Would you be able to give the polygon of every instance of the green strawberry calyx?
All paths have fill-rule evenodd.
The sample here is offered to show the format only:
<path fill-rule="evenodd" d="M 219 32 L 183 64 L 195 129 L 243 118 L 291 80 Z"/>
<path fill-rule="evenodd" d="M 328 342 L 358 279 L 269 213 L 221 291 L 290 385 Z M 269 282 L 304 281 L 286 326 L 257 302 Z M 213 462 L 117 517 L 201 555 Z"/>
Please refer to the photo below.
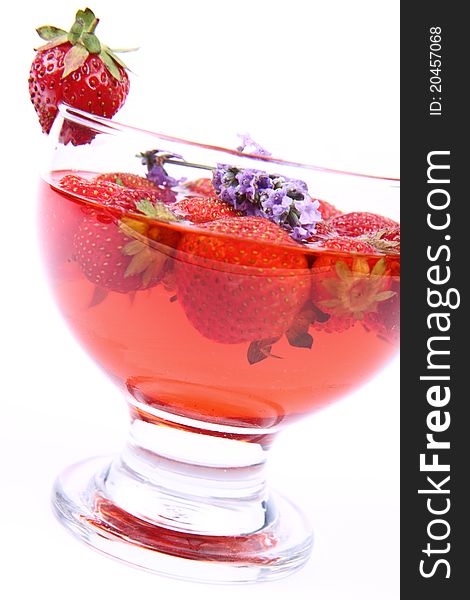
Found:
<path fill-rule="evenodd" d="M 147 237 L 149 225 L 140 221 L 130 218 L 125 218 L 120 221 L 119 230 L 131 240 L 125 244 L 121 250 L 124 255 L 131 259 L 124 274 L 125 278 L 137 275 L 141 276 L 142 282 L 144 288 L 148 287 L 154 279 L 158 278 L 164 270 L 167 258 L 164 252 L 155 250 Z M 147 199 L 143 199 L 136 203 L 136 209 L 144 215 L 152 219 L 167 222 L 179 221 L 181 219 L 161 202 L 152 202 Z"/>
<path fill-rule="evenodd" d="M 321 308 L 325 308 L 333 315 L 348 315 L 357 320 L 362 320 L 367 313 L 377 312 L 379 304 L 395 296 L 397 292 L 387 289 L 390 281 L 390 276 L 386 271 L 386 262 L 384 258 L 379 259 L 371 270 L 367 260 L 361 257 L 353 258 L 352 266 L 348 266 L 345 261 L 338 261 L 335 265 L 336 277 L 324 280 L 321 285 L 329 292 L 330 298 L 318 302 Z"/>
<path fill-rule="evenodd" d="M 120 82 L 122 78 L 119 68 L 128 69 L 124 62 L 117 56 L 116 52 L 128 52 L 136 49 L 125 49 L 113 50 L 101 43 L 95 32 L 99 20 L 91 9 L 77 10 L 74 23 L 68 32 L 54 26 L 47 25 L 37 28 L 37 33 L 47 43 L 35 49 L 43 51 L 68 42 L 71 46 L 65 55 L 62 79 L 82 67 L 90 54 L 96 55 L 101 59 L 109 73 Z"/>

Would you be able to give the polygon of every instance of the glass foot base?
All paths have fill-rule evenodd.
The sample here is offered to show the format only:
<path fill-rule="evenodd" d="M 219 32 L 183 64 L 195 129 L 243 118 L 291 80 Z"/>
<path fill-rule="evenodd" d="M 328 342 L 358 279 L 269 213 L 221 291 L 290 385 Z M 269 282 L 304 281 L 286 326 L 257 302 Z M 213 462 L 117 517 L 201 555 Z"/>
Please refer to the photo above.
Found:
<path fill-rule="evenodd" d="M 312 546 L 312 536 L 309 524 L 298 509 L 284 497 L 274 492 L 269 495 L 270 517 L 262 528 L 250 534 L 231 536 L 207 535 L 164 527 L 129 513 L 107 498 L 103 490 L 102 482 L 108 472 L 111 458 L 92 458 L 68 468 L 58 479 L 54 488 L 53 505 L 58 519 L 71 533 L 99 551 L 129 564 L 160 574 L 180 579 L 216 583 L 250 583 L 281 578 L 298 570 L 308 561 Z"/>

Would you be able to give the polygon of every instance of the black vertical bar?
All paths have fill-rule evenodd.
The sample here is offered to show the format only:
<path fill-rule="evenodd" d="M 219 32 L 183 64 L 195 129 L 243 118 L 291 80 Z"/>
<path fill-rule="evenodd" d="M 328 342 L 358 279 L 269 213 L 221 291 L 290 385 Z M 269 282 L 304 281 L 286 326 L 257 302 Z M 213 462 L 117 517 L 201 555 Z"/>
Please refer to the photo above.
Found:
<path fill-rule="evenodd" d="M 469 25 L 462 12 L 464 4 L 431 0 L 417 3 L 403 2 L 401 6 L 401 115 L 402 289 L 401 298 L 402 342 L 401 429 L 401 595 L 402 599 L 449 600 L 465 597 L 470 594 L 467 579 L 470 555 L 467 549 L 469 526 L 463 515 L 469 501 L 464 489 L 468 476 L 470 457 L 470 422 L 466 418 L 470 396 L 467 380 L 470 375 L 470 322 L 468 308 L 467 282 L 470 275 L 470 194 L 464 181 L 470 170 L 470 126 L 468 115 L 470 108 L 470 94 L 466 92 L 470 78 Z M 430 349 L 451 352 L 447 354 L 430 354 Z M 426 470 L 433 460 L 437 470 Z M 438 376 L 450 379 L 425 379 Z M 425 456 L 420 467 L 420 455 Z"/>

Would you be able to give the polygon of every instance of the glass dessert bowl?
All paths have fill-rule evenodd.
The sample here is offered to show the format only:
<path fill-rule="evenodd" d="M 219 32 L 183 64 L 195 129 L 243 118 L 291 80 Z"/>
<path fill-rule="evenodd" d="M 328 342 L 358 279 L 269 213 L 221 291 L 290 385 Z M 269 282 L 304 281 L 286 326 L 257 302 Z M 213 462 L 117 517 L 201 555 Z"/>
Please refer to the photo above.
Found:
<path fill-rule="evenodd" d="M 62 105 L 50 136 L 55 140 L 51 166 L 41 182 L 39 197 L 39 231 L 46 272 L 60 311 L 78 341 L 126 396 L 131 418 L 129 441 L 119 457 L 91 459 L 67 469 L 56 482 L 53 501 L 56 514 L 68 529 L 96 549 L 139 567 L 180 578 L 220 582 L 248 582 L 273 579 L 297 570 L 309 559 L 312 543 L 311 528 L 295 505 L 265 485 L 264 466 L 272 440 L 286 425 L 355 390 L 391 359 L 398 349 L 400 276 L 399 232 L 390 218 L 398 215 L 398 181 L 350 174 L 274 159 L 257 148 L 254 154 L 186 141 L 129 127 Z M 360 210 L 369 212 L 344 219 L 344 214 Z"/>

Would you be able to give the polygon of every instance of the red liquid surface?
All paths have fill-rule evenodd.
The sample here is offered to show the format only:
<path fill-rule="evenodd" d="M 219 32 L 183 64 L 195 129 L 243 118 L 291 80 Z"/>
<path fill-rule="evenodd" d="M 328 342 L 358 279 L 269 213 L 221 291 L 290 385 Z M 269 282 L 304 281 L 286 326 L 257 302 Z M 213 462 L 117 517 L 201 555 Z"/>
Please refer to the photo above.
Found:
<path fill-rule="evenodd" d="M 215 257 L 213 264 L 185 266 L 189 256 L 184 242 L 187 235 L 180 226 L 152 223 L 152 229 L 143 221 L 143 241 L 148 235 L 151 251 L 161 256 L 165 275 L 146 289 L 124 293 L 103 288 L 90 281 L 77 259 L 77 233 L 85 220 L 106 223 L 111 229 L 120 227 L 118 217 L 78 199 L 59 192 L 48 183 L 42 182 L 40 191 L 39 227 L 44 259 L 56 300 L 70 328 L 83 347 L 116 383 L 146 405 L 181 415 L 215 423 L 253 427 L 268 427 L 299 417 L 348 394 L 376 373 L 397 352 L 399 309 L 399 257 L 368 257 L 360 259 L 371 271 L 379 259 L 387 263 L 384 274 L 362 276 L 360 286 L 366 296 L 391 291 L 390 298 L 366 302 L 366 312 L 333 314 L 340 309 L 331 307 L 331 294 L 323 282 L 338 278 L 336 264 L 340 259 L 354 274 L 353 258 L 300 247 L 290 250 L 300 257 L 288 276 L 280 270 L 257 271 L 256 288 L 260 303 L 272 302 L 263 291 L 264 280 L 284 277 L 289 289 L 301 287 L 302 301 L 312 302 L 321 309 L 318 319 L 306 326 L 314 341 L 311 348 L 293 346 L 284 334 L 271 345 L 271 356 L 251 364 L 247 357 L 250 345 L 259 341 L 256 337 L 239 342 L 224 341 L 216 322 L 224 320 L 223 332 L 230 328 L 229 304 L 221 291 L 220 302 L 213 299 L 200 306 L 192 306 L 187 275 L 213 278 L 213 270 L 221 273 L 222 281 L 230 273 L 238 290 L 255 275 L 249 271 L 233 271 L 234 267 Z M 262 241 L 256 246 L 247 242 L 246 250 L 264 250 Z M 277 298 L 273 303 L 273 322 L 279 310 Z M 279 337 L 279 325 L 273 326 L 273 337 Z M 265 339 L 270 326 L 269 320 L 262 331 Z M 333 315 L 325 322 L 321 322 L 321 314 Z M 288 309 L 286 320 L 294 320 Z M 228 311 L 221 314 L 225 302 Z"/>

